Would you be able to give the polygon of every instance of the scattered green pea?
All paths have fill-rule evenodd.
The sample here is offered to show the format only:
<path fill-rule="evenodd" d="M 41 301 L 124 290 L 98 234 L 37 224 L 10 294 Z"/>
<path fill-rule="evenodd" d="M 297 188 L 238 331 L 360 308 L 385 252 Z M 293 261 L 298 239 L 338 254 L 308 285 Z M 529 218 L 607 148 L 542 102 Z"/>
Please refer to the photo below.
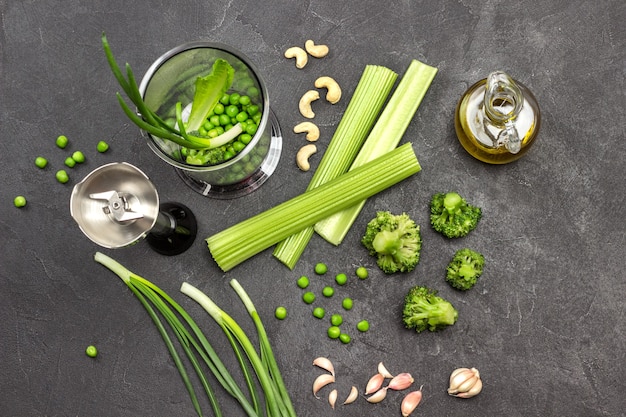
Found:
<path fill-rule="evenodd" d="M 280 306 L 276 308 L 275 313 L 275 317 L 280 320 L 282 320 L 286 318 L 287 316 L 287 311 L 285 307 L 281 306 Z"/>
<path fill-rule="evenodd" d="M 76 161 L 71 157 L 67 157 L 64 162 L 64 163 L 67 167 L 72 168 L 76 165 Z"/>
<path fill-rule="evenodd" d="M 97 145 L 97 151 L 101 153 L 102 153 L 106 152 L 109 148 L 109 144 L 107 142 L 103 141 L 99 141 Z"/>
<path fill-rule="evenodd" d="M 85 351 L 86 355 L 92 358 L 94 358 L 97 356 L 98 352 L 96 347 L 92 345 L 91 345 L 87 347 Z"/>
<path fill-rule="evenodd" d="M 72 159 L 77 163 L 81 163 L 85 162 L 85 158 L 84 154 L 80 151 L 75 151 L 72 155 Z"/>
<path fill-rule="evenodd" d="M 363 320 L 358 323 L 357 324 L 357 329 L 361 332 L 366 332 L 368 331 L 370 326 L 368 321 L 367 320 Z"/>
<path fill-rule="evenodd" d="M 26 206 L 27 202 L 26 198 L 23 196 L 19 195 L 14 198 L 14 206 L 18 208 L 20 208 Z"/>
<path fill-rule="evenodd" d="M 327 266 L 323 263 L 317 263 L 314 269 L 316 274 L 321 275 L 325 274 L 327 271 Z"/>
<path fill-rule="evenodd" d="M 340 341 L 345 344 L 346 344 L 350 343 L 351 339 L 351 338 L 348 334 L 344 333 L 341 333 L 339 336 Z"/>
<path fill-rule="evenodd" d="M 320 319 L 324 318 L 325 314 L 325 312 L 324 308 L 320 307 L 316 307 L 313 311 L 313 316 L 319 319 Z"/>
<path fill-rule="evenodd" d="M 347 282 L 347 276 L 345 273 L 341 273 L 336 275 L 335 280 L 338 285 L 345 285 Z"/>
<path fill-rule="evenodd" d="M 366 279 L 368 276 L 368 272 L 366 268 L 362 266 L 356 269 L 356 274 L 358 278 L 362 279 Z"/>
<path fill-rule="evenodd" d="M 62 183 L 66 183 L 69 181 L 69 177 L 66 171 L 64 170 L 58 170 L 55 175 L 58 182 Z"/>
<path fill-rule="evenodd" d="M 309 278 L 305 276 L 301 276 L 297 281 L 298 288 L 299 287 L 303 289 L 307 288 L 309 285 Z"/>
<path fill-rule="evenodd" d="M 327 286 L 323 288 L 322 293 L 325 297 L 332 297 L 334 294 L 335 289 L 329 286 Z"/>
<path fill-rule="evenodd" d="M 307 292 L 303 294 L 302 298 L 304 302 L 308 304 L 312 304 L 315 301 L 316 297 L 314 293 L 312 292 Z"/>
<path fill-rule="evenodd" d="M 331 324 L 334 326 L 339 326 L 343 323 L 343 319 L 341 315 L 337 314 L 333 314 L 331 317 Z"/>
<path fill-rule="evenodd" d="M 329 338 L 334 339 L 336 339 L 340 337 L 341 331 L 339 327 L 337 326 L 331 326 L 330 328 L 329 326 L 327 333 Z"/>
<path fill-rule="evenodd" d="M 42 169 L 46 167 L 48 162 L 44 157 L 43 157 L 40 156 L 35 158 L 35 165 L 40 168 Z"/>
<path fill-rule="evenodd" d="M 63 149 L 67 146 L 69 141 L 67 137 L 63 135 L 59 135 L 56 140 L 56 144 L 59 148 Z"/>
<path fill-rule="evenodd" d="M 342 302 L 342 307 L 346 310 L 351 310 L 353 306 L 353 300 L 350 298 L 344 298 Z"/>

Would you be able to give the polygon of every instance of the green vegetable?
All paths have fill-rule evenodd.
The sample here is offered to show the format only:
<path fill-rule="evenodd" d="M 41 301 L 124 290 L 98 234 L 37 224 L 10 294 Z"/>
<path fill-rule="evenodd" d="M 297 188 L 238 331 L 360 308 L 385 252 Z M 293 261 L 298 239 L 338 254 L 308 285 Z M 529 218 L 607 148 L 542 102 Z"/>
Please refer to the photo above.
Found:
<path fill-rule="evenodd" d="M 322 294 L 326 297 L 332 297 L 334 294 L 334 290 L 333 288 L 329 286 L 325 286 L 322 291 Z"/>
<path fill-rule="evenodd" d="M 368 278 L 368 271 L 365 267 L 361 266 L 362 267 L 358 267 L 355 272 L 358 278 L 360 279 L 364 279 Z"/>
<path fill-rule="evenodd" d="M 316 297 L 314 293 L 312 292 L 305 292 L 302 297 L 303 301 L 307 304 L 311 304 L 315 301 Z"/>
<path fill-rule="evenodd" d="M 343 318 L 341 315 L 337 314 L 333 314 L 331 317 L 331 324 L 334 326 L 340 326 L 343 322 Z"/>
<path fill-rule="evenodd" d="M 437 68 L 425 64 L 417 60 L 412 60 L 406 71 L 354 161 L 350 169 L 357 167 L 397 147 L 407 128 L 410 123 L 437 73 Z M 318 222 L 314 227 L 316 232 L 326 240 L 335 245 L 339 245 L 343 240 L 365 204 L 366 200 L 363 200 L 357 204 Z"/>
<path fill-rule="evenodd" d="M 366 320 L 362 320 L 357 323 L 357 330 L 361 332 L 366 332 L 369 330 L 370 326 L 368 321 Z"/>
<path fill-rule="evenodd" d="M 76 151 L 73 153 L 71 158 L 77 163 L 81 163 L 85 162 L 85 158 L 84 154 L 80 151 Z"/>
<path fill-rule="evenodd" d="M 477 280 L 482 274 L 484 265 L 484 256 L 480 253 L 467 248 L 457 250 L 447 268 L 446 281 L 453 287 L 460 290 L 469 290 L 476 284 Z"/>
<path fill-rule="evenodd" d="M 348 334 L 342 333 L 339 335 L 339 339 L 342 343 L 346 344 L 350 343 L 351 339 L 351 338 Z"/>
<path fill-rule="evenodd" d="M 234 76 L 234 69 L 225 59 L 216 59 L 213 65 L 212 72 L 204 77 L 197 77 L 195 85 L 195 90 L 193 102 L 188 120 L 186 125 L 186 129 L 192 132 L 198 130 L 208 117 L 210 113 L 221 97 L 225 94 L 232 84 Z"/>
<path fill-rule="evenodd" d="M 14 206 L 18 208 L 22 208 L 22 207 L 26 206 L 27 202 L 26 198 L 23 196 L 19 195 L 14 198 Z"/>
<path fill-rule="evenodd" d="M 70 156 L 65 159 L 64 163 L 67 167 L 72 168 L 76 165 L 76 160 L 75 160 Z"/>
<path fill-rule="evenodd" d="M 381 66 L 367 65 L 364 70 L 351 99 L 327 148 L 308 186 L 307 191 L 320 186 L 348 171 L 385 102 L 397 78 L 397 74 L 389 69 Z M 312 225 L 296 232 L 278 245 L 273 252 L 274 256 L 292 270 L 306 247 L 314 232 Z"/>
<path fill-rule="evenodd" d="M 339 327 L 337 326 L 332 326 L 328 328 L 327 333 L 328 337 L 332 339 L 336 339 L 340 337 L 341 331 Z"/>
<path fill-rule="evenodd" d="M 321 275 L 325 274 L 327 271 L 327 267 L 325 264 L 321 263 L 317 263 L 314 269 L 316 274 Z"/>
<path fill-rule="evenodd" d="M 97 356 L 98 352 L 97 348 L 95 346 L 91 345 L 87 347 L 85 351 L 86 355 L 92 358 L 94 358 Z"/>
<path fill-rule="evenodd" d="M 458 313 L 451 303 L 438 295 L 436 290 L 432 290 L 424 286 L 416 286 L 411 288 L 405 297 L 403 311 L 403 322 L 406 328 L 413 329 L 419 333 L 426 330 L 435 331 L 441 330 L 455 323 L 458 317 Z"/>
<path fill-rule="evenodd" d="M 322 219 L 333 213 L 350 206 L 363 199 L 375 194 L 404 179 L 420 171 L 421 167 L 409 142 L 386 154 L 328 182 L 226 229 L 206 239 L 208 247 L 214 259 L 223 271 L 228 271 L 243 261 Z M 255 235 L 255 239 L 248 238 Z"/>
<path fill-rule="evenodd" d="M 346 274 L 344 273 L 340 273 L 336 275 L 335 280 L 338 285 L 342 285 L 342 286 L 346 284 L 348 279 Z"/>
<path fill-rule="evenodd" d="M 35 160 L 35 165 L 40 168 L 42 169 L 46 167 L 48 162 L 44 157 L 36 157 Z"/>
<path fill-rule="evenodd" d="M 475 229 L 482 215 L 481 208 L 468 204 L 465 199 L 455 192 L 450 192 L 446 193 L 437 193 L 432 196 L 430 207 L 430 222 L 434 230 L 449 238 L 453 238 L 464 237 L 470 232 Z"/>
<path fill-rule="evenodd" d="M 301 288 L 304 289 L 308 287 L 309 285 L 309 278 L 305 276 L 301 276 L 297 281 L 297 285 Z"/>
<path fill-rule="evenodd" d="M 387 211 L 379 211 L 374 219 L 367 224 L 366 231 L 361 241 L 370 254 L 377 258 L 377 264 L 384 273 L 391 274 L 397 272 L 408 272 L 413 270 L 418 263 L 421 246 L 421 239 L 419 226 L 405 213 L 395 215 Z"/>
<path fill-rule="evenodd" d="M 64 149 L 68 144 L 69 141 L 67 137 L 63 135 L 61 135 L 57 137 L 56 141 L 56 145 L 60 148 Z"/>
<path fill-rule="evenodd" d="M 64 170 L 60 170 L 56 172 L 55 176 L 58 182 L 62 183 L 66 183 L 69 181 L 69 177 L 66 171 Z"/>
<path fill-rule="evenodd" d="M 277 307 L 275 311 L 275 317 L 280 320 L 282 320 L 286 318 L 287 316 L 287 311 L 285 307 L 279 306 L 281 307 Z"/>
<path fill-rule="evenodd" d="M 109 148 L 109 144 L 107 142 L 103 141 L 99 141 L 96 148 L 98 152 L 102 153 L 106 152 Z"/>
<path fill-rule="evenodd" d="M 320 307 L 316 307 L 313 311 L 313 316 L 319 319 L 320 319 L 324 318 L 325 314 L 325 312 L 324 308 Z"/>
<path fill-rule="evenodd" d="M 346 310 L 351 310 L 353 307 L 353 300 L 350 298 L 344 298 L 342 301 L 342 307 Z"/>

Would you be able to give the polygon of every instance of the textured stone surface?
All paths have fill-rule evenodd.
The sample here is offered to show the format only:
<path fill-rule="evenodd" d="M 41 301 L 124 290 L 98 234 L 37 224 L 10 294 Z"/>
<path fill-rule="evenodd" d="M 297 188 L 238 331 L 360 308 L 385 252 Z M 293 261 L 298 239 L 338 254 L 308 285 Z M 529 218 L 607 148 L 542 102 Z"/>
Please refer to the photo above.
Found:
<path fill-rule="evenodd" d="M 77 0 L 47 2 L 0 0 L 0 168 L 3 180 L 0 189 L 0 403 L 5 416 L 183 416 L 195 413 L 160 337 L 142 307 L 121 281 L 91 259 L 99 248 L 86 239 L 69 215 L 68 204 L 72 186 L 91 170 L 107 162 L 126 161 L 138 166 L 153 180 L 163 201 L 176 200 L 188 205 L 199 219 L 199 241 L 187 252 L 174 258 L 156 255 L 144 241 L 130 248 L 104 251 L 174 295 L 214 336 L 214 344 L 232 366 L 235 362 L 225 340 L 198 307 L 177 292 L 183 280 L 200 287 L 252 329 L 227 281 L 236 277 L 250 293 L 266 323 L 295 406 L 301 416 L 333 415 L 326 402 L 312 397 L 311 384 L 320 371 L 310 366 L 315 356 L 329 356 L 336 364 L 340 401 L 354 384 L 362 390 L 381 360 L 393 373 L 410 372 L 425 391 L 419 414 L 445 416 L 624 416 L 626 329 L 624 257 L 626 169 L 625 6 L 622 1 L 406 1 L 381 3 L 377 1 L 285 1 L 173 2 Z M 342 246 L 334 247 L 315 236 L 294 271 L 287 270 L 267 250 L 228 273 L 220 272 L 201 239 L 304 191 L 312 174 L 298 171 L 294 156 L 305 139 L 290 132 L 300 120 L 296 103 L 318 75 L 331 75 L 343 86 L 345 99 L 334 106 L 318 104 L 316 120 L 323 133 L 318 145 L 323 153 L 365 65 L 380 64 L 402 73 L 414 57 L 440 69 L 404 138 L 413 143 L 424 171 L 370 200 Z M 183 187 L 176 173 L 148 150 L 139 131 L 127 121 L 114 98 L 118 87 L 105 62 L 100 43 L 100 33 L 106 31 L 116 56 L 141 75 L 162 52 L 187 41 L 205 39 L 228 43 L 249 55 L 266 79 L 273 107 L 284 133 L 284 152 L 275 174 L 260 190 L 239 200 L 209 200 Z M 467 87 L 497 68 L 508 72 L 534 91 L 542 110 L 543 126 L 537 143 L 525 158 L 505 166 L 488 166 L 466 155 L 454 136 L 453 117 L 455 104 Z M 422 227 L 423 251 L 417 270 L 404 276 L 382 276 L 359 243 L 360 233 L 375 211 L 408 211 Z M 370 267 L 370 279 L 342 286 L 333 300 L 324 300 L 328 311 L 335 309 L 342 294 L 354 298 L 355 309 L 343 315 L 349 327 L 365 317 L 373 327 L 366 335 L 352 330 L 353 342 L 347 346 L 325 338 L 326 323 L 313 319 L 294 280 L 308 273 L 317 291 L 329 277 L 313 277 L 313 266 L 320 261 L 328 263 L 330 274 L 353 271 L 358 264 Z M 415 283 L 435 287 L 460 310 L 457 325 L 440 333 L 416 334 L 403 328 L 399 318 L 404 293 Z M 483 208 L 485 216 L 476 231 L 463 240 L 445 241 L 428 227 L 428 201 L 431 193 L 455 189 Z M 485 253 L 486 271 L 473 291 L 455 292 L 443 281 L 444 268 L 455 249 L 467 246 Z M 448 373 L 460 366 L 478 367 L 485 382 L 483 393 L 468 402 L 446 396 Z M 330 45 L 331 54 L 299 71 L 281 53 L 309 38 Z M 362 399 L 335 412 L 345 416 L 398 415 L 402 393 L 392 392 L 382 404 L 372 405 Z M 88 162 L 69 171 L 71 182 L 63 186 L 53 179 L 67 153 L 82 149 Z M 286 305 L 290 315 L 282 322 L 272 318 L 277 305 Z M 55 148 L 54 139 L 62 133 L 71 140 L 68 150 Z M 221 395 L 226 415 L 241 415 L 230 400 Z M 18 210 L 11 202 L 18 193 L 27 196 L 28 206 Z M 41 172 L 32 162 L 39 154 L 49 159 L 49 166 Z M 98 346 L 100 354 L 95 361 L 83 353 L 89 343 Z M 95 152 L 97 140 L 106 140 L 112 147 L 105 155 Z"/>

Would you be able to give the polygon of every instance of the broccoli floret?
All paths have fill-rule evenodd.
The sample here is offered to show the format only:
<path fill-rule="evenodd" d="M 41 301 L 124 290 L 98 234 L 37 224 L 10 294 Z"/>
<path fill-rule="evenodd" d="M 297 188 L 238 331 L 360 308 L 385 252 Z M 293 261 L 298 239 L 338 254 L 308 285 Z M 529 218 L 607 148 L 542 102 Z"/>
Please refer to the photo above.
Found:
<path fill-rule="evenodd" d="M 219 164 L 225 161 L 225 151 L 224 147 L 215 147 L 217 148 L 197 150 L 193 149 L 187 149 L 183 154 L 185 157 L 185 162 L 192 165 L 204 166 L 207 165 L 214 165 Z"/>
<path fill-rule="evenodd" d="M 411 288 L 406 296 L 403 311 L 403 321 L 406 328 L 410 329 L 414 329 L 419 333 L 426 330 L 435 331 L 441 330 L 448 326 L 453 325 L 456 321 L 458 316 L 458 312 L 450 302 L 437 295 L 437 291 L 423 286 L 416 286 Z"/>
<path fill-rule="evenodd" d="M 361 241 L 370 254 L 377 257 L 377 263 L 383 272 L 389 274 L 397 272 L 408 272 L 414 269 L 418 263 L 421 246 L 421 239 L 419 226 L 405 213 L 396 216 L 388 211 L 379 211 L 376 217 L 369 222 L 366 228 L 366 232 Z"/>
<path fill-rule="evenodd" d="M 449 192 L 447 193 L 437 193 L 433 195 L 430 206 L 431 210 L 430 219 L 433 229 L 449 238 L 456 238 L 465 236 L 471 231 L 475 229 L 482 215 L 481 208 L 468 204 L 465 199 L 455 192 Z"/>
<path fill-rule="evenodd" d="M 446 281 L 454 288 L 465 291 L 473 287 L 482 273 L 484 265 L 484 257 L 482 254 L 467 248 L 464 248 L 457 251 L 448 266 L 447 269 Z"/>

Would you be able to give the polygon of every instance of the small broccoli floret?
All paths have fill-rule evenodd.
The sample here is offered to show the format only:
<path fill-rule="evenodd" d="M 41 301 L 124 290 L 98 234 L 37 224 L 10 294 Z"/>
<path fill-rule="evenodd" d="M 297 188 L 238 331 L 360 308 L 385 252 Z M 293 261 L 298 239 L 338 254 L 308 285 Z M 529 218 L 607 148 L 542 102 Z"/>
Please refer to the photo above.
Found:
<path fill-rule="evenodd" d="M 403 322 L 406 328 L 413 329 L 418 333 L 426 330 L 435 331 L 441 330 L 448 326 L 453 325 L 456 321 L 458 316 L 458 312 L 450 302 L 437 295 L 437 291 L 423 286 L 416 286 L 411 288 L 406 296 L 403 311 Z"/>
<path fill-rule="evenodd" d="M 225 151 L 223 147 L 215 147 L 217 148 L 199 150 L 191 149 L 187 149 L 183 154 L 185 157 L 185 162 L 192 165 L 204 166 L 205 165 L 216 165 L 221 163 L 225 161 Z"/>
<path fill-rule="evenodd" d="M 454 288 L 465 291 L 473 287 L 482 273 L 484 265 L 484 257 L 482 254 L 467 248 L 464 248 L 457 251 L 448 266 L 447 269 L 446 281 Z"/>
<path fill-rule="evenodd" d="M 366 232 L 361 241 L 370 254 L 377 257 L 377 263 L 383 272 L 389 274 L 397 272 L 408 272 L 414 269 L 418 263 L 421 246 L 421 240 L 419 227 L 406 213 L 395 215 L 387 211 L 379 211 L 376 217 L 369 222 L 366 228 Z"/>
<path fill-rule="evenodd" d="M 482 215 L 481 208 L 468 204 L 465 199 L 455 192 L 450 192 L 446 193 L 437 193 L 433 195 L 430 205 L 431 211 L 430 219 L 433 229 L 449 238 L 456 238 L 465 236 L 476 227 Z"/>

